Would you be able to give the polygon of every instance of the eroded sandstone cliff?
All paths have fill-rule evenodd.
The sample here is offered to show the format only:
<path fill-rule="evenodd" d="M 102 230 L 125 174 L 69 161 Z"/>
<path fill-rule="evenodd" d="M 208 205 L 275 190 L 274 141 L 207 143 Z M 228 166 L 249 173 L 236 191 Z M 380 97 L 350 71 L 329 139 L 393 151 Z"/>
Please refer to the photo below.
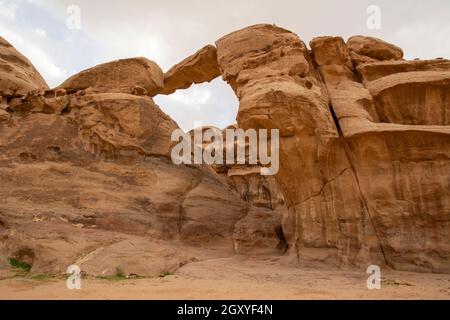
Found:
<path fill-rule="evenodd" d="M 144 58 L 135 58 L 107 63 L 74 75 L 57 88 L 50 90 L 32 65 L 2 38 L 2 70 L 0 82 L 0 171 L 2 200 L 0 204 L 0 256 L 3 261 L 13 257 L 31 264 L 34 271 L 61 272 L 70 264 L 78 263 L 90 274 L 114 274 L 117 270 L 144 275 L 156 274 L 176 269 L 180 265 L 208 257 L 235 254 L 283 254 L 296 263 L 320 262 L 341 267 L 384 265 L 400 270 L 431 272 L 450 272 L 450 66 L 449 60 L 404 61 L 401 48 L 375 38 L 354 35 L 346 43 L 341 37 L 321 37 L 311 40 L 310 49 L 295 33 L 273 25 L 261 24 L 238 30 L 201 49 L 163 74 L 157 64 Z M 170 161 L 171 135 L 178 125 L 160 110 L 151 97 L 157 94 L 169 94 L 197 83 L 210 81 L 220 75 L 231 86 L 239 100 L 237 127 L 245 129 L 280 129 L 280 171 L 274 178 L 259 175 L 260 165 L 252 165 L 176 166 Z"/>
<path fill-rule="evenodd" d="M 16 94 L 3 96 L 2 112 L 6 115 L 0 121 L 0 262 L 4 267 L 10 258 L 28 264 L 33 272 L 63 273 L 70 264 L 79 265 L 86 274 L 99 276 L 128 275 L 153 276 L 172 272 L 182 265 L 207 258 L 229 256 L 242 247 L 257 246 L 276 254 L 280 240 L 276 230 L 269 224 L 262 234 L 250 234 L 241 226 L 235 238 L 236 225 L 246 217 L 266 213 L 244 201 L 208 166 L 176 166 L 170 161 L 171 133 L 179 127 L 172 119 L 162 112 L 149 95 L 154 88 L 162 86 L 162 73 L 154 61 L 139 60 L 123 60 L 95 67 L 72 77 L 56 89 L 36 88 L 20 95 L 23 84 L 10 82 L 0 89 L 11 90 Z"/>
<path fill-rule="evenodd" d="M 311 43 L 312 53 L 295 34 L 272 25 L 257 25 L 237 31 L 218 40 L 218 61 L 224 79 L 232 86 L 240 100 L 238 124 L 245 128 L 280 128 L 282 138 L 280 143 L 281 163 L 280 171 L 276 178 L 285 197 L 287 208 L 283 224 L 288 243 L 300 262 L 311 259 L 346 265 L 354 265 L 384 262 L 395 269 L 437 272 L 450 272 L 449 223 L 450 179 L 448 111 L 450 107 L 448 60 L 410 62 L 401 60 L 403 53 L 398 47 L 377 39 L 359 36 L 350 38 L 347 45 L 340 37 L 323 37 L 314 39 Z"/>

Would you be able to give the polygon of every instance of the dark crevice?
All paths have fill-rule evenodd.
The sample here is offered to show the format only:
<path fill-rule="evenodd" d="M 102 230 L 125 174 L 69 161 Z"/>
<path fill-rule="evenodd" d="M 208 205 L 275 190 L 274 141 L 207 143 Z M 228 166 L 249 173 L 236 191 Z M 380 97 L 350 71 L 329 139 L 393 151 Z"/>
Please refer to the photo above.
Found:
<path fill-rule="evenodd" d="M 61 112 L 61 115 L 69 114 L 71 110 L 69 103 Z"/>
<path fill-rule="evenodd" d="M 331 113 L 333 120 L 335 124 L 340 137 L 343 137 L 343 133 L 338 119 L 336 114 L 332 106 L 333 105 L 329 105 L 329 109 Z"/>
<path fill-rule="evenodd" d="M 279 241 L 277 248 L 281 254 L 285 254 L 287 251 L 289 247 L 286 239 L 284 234 L 282 226 L 279 226 L 275 228 L 275 232 Z"/>
<path fill-rule="evenodd" d="M 339 121 L 332 106 L 330 104 L 329 108 L 339 134 L 339 139 L 342 145 L 352 171 L 356 181 L 356 185 L 358 189 L 361 199 L 361 201 L 364 206 L 375 234 L 378 240 L 379 247 L 385 261 L 387 265 L 390 265 L 388 261 L 387 256 L 383 247 L 382 243 L 381 238 L 375 225 L 367 203 L 368 203 L 361 189 L 359 180 L 357 172 L 354 166 L 350 156 L 350 152 L 349 147 L 345 139 L 344 139 L 342 130 L 340 126 Z"/>

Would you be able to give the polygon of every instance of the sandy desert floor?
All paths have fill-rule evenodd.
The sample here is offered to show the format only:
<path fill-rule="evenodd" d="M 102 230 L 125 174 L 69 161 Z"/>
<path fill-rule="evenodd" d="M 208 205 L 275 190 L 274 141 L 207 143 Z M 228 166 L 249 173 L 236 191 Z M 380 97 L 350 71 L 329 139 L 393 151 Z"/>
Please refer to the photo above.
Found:
<path fill-rule="evenodd" d="M 378 290 L 368 290 L 366 284 L 368 275 L 363 271 L 345 271 L 319 268 L 296 268 L 283 265 L 275 258 L 253 258 L 236 256 L 230 258 L 209 260 L 190 264 L 183 267 L 174 274 L 156 278 L 128 279 L 82 279 L 82 290 L 68 290 L 64 279 L 41 276 L 19 276 L 5 270 L 0 273 L 0 299 L 446 299 L 450 299 L 450 275 L 436 274 L 425 274 L 387 270 L 382 271 L 382 287 Z"/>

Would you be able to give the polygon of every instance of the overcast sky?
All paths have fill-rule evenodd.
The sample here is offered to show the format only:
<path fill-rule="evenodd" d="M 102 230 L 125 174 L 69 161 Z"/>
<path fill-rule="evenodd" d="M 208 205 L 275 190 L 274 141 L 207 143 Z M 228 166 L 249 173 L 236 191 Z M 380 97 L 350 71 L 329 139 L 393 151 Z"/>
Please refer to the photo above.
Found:
<path fill-rule="evenodd" d="M 258 23 L 274 23 L 295 32 L 307 43 L 315 36 L 328 35 L 340 35 L 346 39 L 352 35 L 361 34 L 379 37 L 403 47 L 407 59 L 441 57 L 450 58 L 450 0 L 412 0 L 408 1 L 378 0 L 326 0 L 289 1 L 275 0 L 228 0 L 224 1 L 204 0 L 193 1 L 183 0 L 129 0 L 125 1 L 85 0 L 0 0 L 0 34 L 10 42 L 33 63 L 51 86 L 56 86 L 73 74 L 97 64 L 121 58 L 144 56 L 158 63 L 164 71 L 207 44 L 212 44 L 221 36 L 246 26 Z M 183 128 L 188 129 L 197 121 L 222 127 L 235 122 L 238 102 L 231 90 L 221 79 L 216 79 L 212 83 L 197 85 L 169 96 L 157 96 L 154 101 Z M 367 9 L 370 5 L 377 5 L 381 10 L 381 29 L 369 29 L 366 23 L 368 18 Z M 70 15 L 67 10 L 70 5 L 79 6 L 81 15 L 81 29 L 68 29 L 67 24 Z"/>

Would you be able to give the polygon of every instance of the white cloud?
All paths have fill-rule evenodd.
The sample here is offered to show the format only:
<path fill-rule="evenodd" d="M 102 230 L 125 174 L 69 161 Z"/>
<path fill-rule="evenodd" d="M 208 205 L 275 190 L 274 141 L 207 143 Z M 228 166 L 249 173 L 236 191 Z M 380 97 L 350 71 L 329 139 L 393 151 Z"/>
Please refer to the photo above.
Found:
<path fill-rule="evenodd" d="M 169 96 L 168 95 L 168 99 L 182 104 L 191 108 L 193 108 L 197 111 L 201 109 L 202 105 L 204 105 L 210 100 L 211 96 L 211 90 L 204 87 L 197 86 L 193 86 L 188 90 L 179 90 Z"/>
<path fill-rule="evenodd" d="M 33 38 L 24 36 L 9 28 L 0 21 L 0 34 L 12 44 L 16 49 L 30 60 L 30 61 L 41 74 L 50 86 L 54 86 L 55 84 L 59 83 L 67 77 L 67 72 L 62 68 L 57 66 L 43 48 L 45 48 L 45 46 L 38 45 L 34 43 Z M 24 35 L 28 34 L 27 32 L 23 31 Z M 41 36 L 35 35 L 39 37 Z"/>
<path fill-rule="evenodd" d="M 47 34 L 45 30 L 40 28 L 38 28 L 34 30 L 37 35 L 43 38 L 47 38 Z"/>
<path fill-rule="evenodd" d="M 31 44 L 26 44 L 22 52 L 32 61 L 34 65 L 42 74 L 44 78 L 48 81 L 49 85 L 54 86 L 54 85 L 62 82 L 67 76 L 67 72 L 63 69 L 57 66 L 47 54 L 44 50 Z"/>
<path fill-rule="evenodd" d="M 235 118 L 237 113 L 238 102 L 236 97 L 230 86 L 219 77 L 210 83 L 205 83 L 194 85 L 190 88 L 185 90 L 179 90 L 170 96 L 160 95 L 153 98 L 163 111 L 169 114 L 178 124 L 183 130 L 188 131 L 195 127 L 195 123 L 201 122 L 205 125 L 213 125 L 222 128 L 236 122 Z"/>
<path fill-rule="evenodd" d="M 0 1 L 0 18 L 10 21 L 10 22 L 15 20 L 16 18 L 16 13 L 18 8 L 18 4 L 4 1 Z"/>

